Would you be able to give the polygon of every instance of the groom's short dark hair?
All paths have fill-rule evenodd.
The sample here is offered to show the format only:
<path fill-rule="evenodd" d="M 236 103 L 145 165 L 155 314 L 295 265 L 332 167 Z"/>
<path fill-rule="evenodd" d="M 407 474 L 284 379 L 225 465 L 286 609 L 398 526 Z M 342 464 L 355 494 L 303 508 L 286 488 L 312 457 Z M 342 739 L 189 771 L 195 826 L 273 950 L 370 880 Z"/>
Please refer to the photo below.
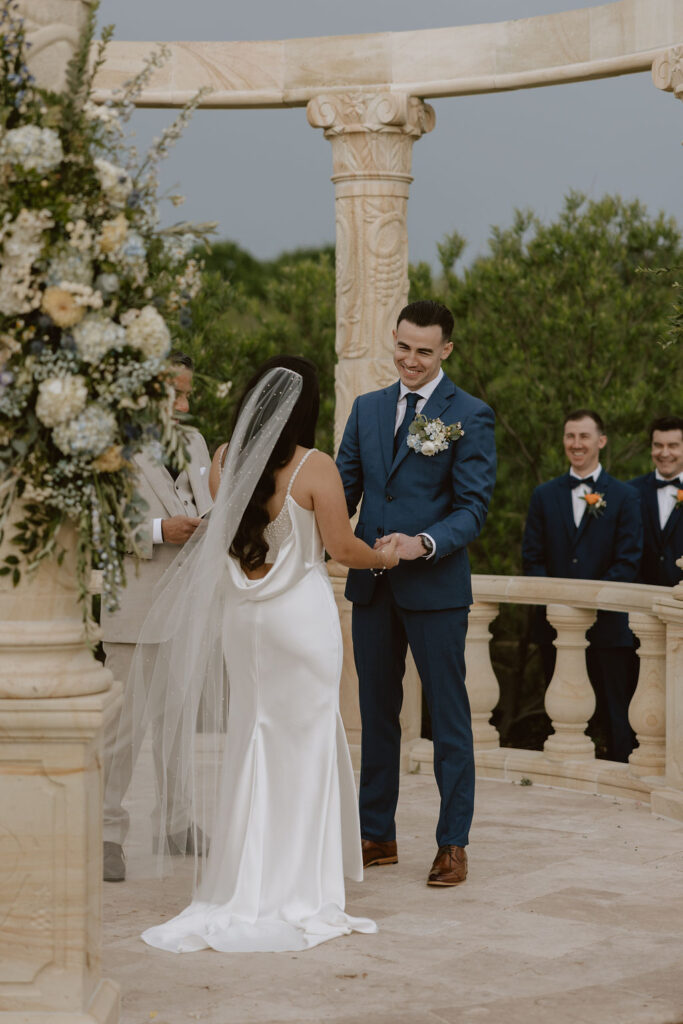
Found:
<path fill-rule="evenodd" d="M 449 309 L 439 302 L 432 300 L 418 300 L 405 306 L 398 315 L 397 326 L 404 320 L 419 327 L 440 326 L 444 342 L 450 341 L 454 325 L 454 318 Z"/>

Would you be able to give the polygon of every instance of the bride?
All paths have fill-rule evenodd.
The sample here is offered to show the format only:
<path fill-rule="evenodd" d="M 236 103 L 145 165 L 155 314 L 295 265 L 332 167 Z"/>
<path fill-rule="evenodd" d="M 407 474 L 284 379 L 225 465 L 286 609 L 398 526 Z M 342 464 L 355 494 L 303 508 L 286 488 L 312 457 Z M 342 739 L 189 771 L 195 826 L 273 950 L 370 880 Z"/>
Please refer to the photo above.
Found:
<path fill-rule="evenodd" d="M 352 931 L 375 932 L 375 922 L 345 914 L 344 876 L 362 879 L 362 856 L 354 779 L 339 708 L 342 643 L 337 611 L 324 560 L 324 550 L 347 567 L 389 569 L 398 563 L 394 540 L 377 552 L 352 534 L 340 477 L 332 458 L 312 447 L 320 397 L 315 367 L 306 359 L 285 356 L 269 360 L 252 379 L 229 444 L 218 449 L 209 476 L 215 500 L 206 528 L 185 549 L 168 574 L 143 630 L 158 641 L 152 665 L 141 654 L 137 668 L 138 733 L 155 717 L 162 716 L 163 757 L 179 759 L 189 789 L 195 823 L 200 820 L 211 839 L 201 880 L 196 877 L 192 903 L 176 917 L 143 932 L 144 941 L 163 950 L 277 951 L 306 949 Z M 199 740 L 204 729 L 217 730 L 216 722 L 227 722 L 223 757 L 211 765 L 202 764 Z"/>

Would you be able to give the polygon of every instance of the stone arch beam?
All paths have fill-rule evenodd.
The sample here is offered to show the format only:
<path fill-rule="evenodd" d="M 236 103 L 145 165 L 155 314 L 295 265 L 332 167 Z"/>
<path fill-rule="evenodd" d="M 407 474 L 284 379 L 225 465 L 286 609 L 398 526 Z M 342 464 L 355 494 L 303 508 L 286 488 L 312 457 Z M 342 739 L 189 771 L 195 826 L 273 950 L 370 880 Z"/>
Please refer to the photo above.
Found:
<path fill-rule="evenodd" d="M 660 52 L 683 42 L 683 4 L 678 0 L 620 0 L 597 7 L 504 22 L 404 32 L 252 42 L 172 42 L 170 60 L 151 80 L 138 105 L 149 107 L 179 107 L 204 84 L 213 90 L 202 102 L 203 107 L 225 108 L 303 106 L 320 93 L 384 90 L 427 98 L 495 92 L 580 81 L 648 70 Z M 112 42 L 98 80 L 101 100 L 135 73 L 153 44 L 146 42 Z"/>

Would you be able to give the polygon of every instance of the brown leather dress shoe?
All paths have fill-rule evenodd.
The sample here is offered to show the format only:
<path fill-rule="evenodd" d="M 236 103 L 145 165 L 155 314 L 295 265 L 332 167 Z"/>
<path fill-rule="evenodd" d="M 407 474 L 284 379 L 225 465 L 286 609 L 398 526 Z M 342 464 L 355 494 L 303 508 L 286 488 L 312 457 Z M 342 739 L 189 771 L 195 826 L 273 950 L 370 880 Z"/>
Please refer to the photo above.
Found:
<path fill-rule="evenodd" d="M 467 855 L 464 848 L 456 845 L 446 845 L 440 847 L 429 874 L 427 884 L 434 886 L 453 886 L 463 883 L 467 876 Z"/>
<path fill-rule="evenodd" d="M 362 846 L 363 864 L 364 868 L 376 865 L 381 865 L 396 864 L 398 861 L 396 840 L 383 842 L 367 839 L 361 839 Z"/>

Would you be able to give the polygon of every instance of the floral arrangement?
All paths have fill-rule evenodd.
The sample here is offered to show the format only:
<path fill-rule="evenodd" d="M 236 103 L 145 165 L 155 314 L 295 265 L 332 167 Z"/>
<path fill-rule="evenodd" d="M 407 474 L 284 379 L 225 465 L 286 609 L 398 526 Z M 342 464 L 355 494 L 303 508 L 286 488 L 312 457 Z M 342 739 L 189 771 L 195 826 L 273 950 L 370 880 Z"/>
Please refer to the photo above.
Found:
<path fill-rule="evenodd" d="M 103 601 L 113 611 L 124 580 L 123 557 L 135 547 L 135 531 L 146 511 L 135 493 L 131 459 L 144 446 L 182 466 L 184 459 L 183 429 L 172 418 L 173 393 L 168 356 L 175 327 L 188 325 L 188 304 L 201 288 L 201 265 L 189 252 L 214 225 L 186 225 L 164 230 L 158 229 L 157 166 L 183 129 L 201 93 L 178 115 L 141 162 L 123 128 L 152 70 L 165 60 L 165 50 L 152 53 L 141 72 L 101 107 L 92 102 L 92 85 L 113 30 L 107 27 L 91 61 L 96 5 L 90 8 L 87 24 L 67 71 L 67 88 L 60 95 L 38 87 L 26 66 L 27 40 L 14 3 L 0 1 L 0 541 L 16 499 L 21 499 L 21 516 L 10 539 L 19 552 L 5 556 L 0 572 L 18 583 L 23 569 L 31 570 L 57 549 L 57 533 L 64 522 L 72 521 L 78 536 L 78 583 L 86 619 L 90 568 L 102 569 Z"/>
<path fill-rule="evenodd" d="M 440 418 L 430 420 L 422 414 L 417 414 L 408 429 L 407 445 L 417 453 L 427 456 L 431 456 L 448 449 L 451 441 L 459 439 L 465 434 L 460 422 L 446 426 Z"/>
<path fill-rule="evenodd" d="M 674 501 L 675 500 L 674 509 L 678 509 L 683 507 L 683 489 L 677 489 Z"/>
<path fill-rule="evenodd" d="M 597 518 L 603 514 L 604 510 L 607 506 L 603 493 L 597 492 L 589 492 L 579 497 L 585 501 L 587 506 L 587 510 L 590 515 Z"/>

